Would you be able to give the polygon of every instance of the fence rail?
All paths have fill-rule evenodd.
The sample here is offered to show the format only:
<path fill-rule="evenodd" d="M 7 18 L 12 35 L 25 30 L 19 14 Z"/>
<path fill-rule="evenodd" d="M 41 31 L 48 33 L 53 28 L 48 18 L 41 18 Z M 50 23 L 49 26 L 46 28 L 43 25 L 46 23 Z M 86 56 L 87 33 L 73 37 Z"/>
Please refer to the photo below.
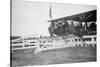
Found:
<path fill-rule="evenodd" d="M 12 50 L 26 49 L 32 48 L 36 48 L 35 53 L 41 52 L 42 51 L 56 49 L 70 47 L 79 47 L 79 46 L 83 47 L 90 46 L 94 46 L 92 47 L 96 46 L 96 35 L 90 35 L 88 36 L 83 36 L 83 39 L 77 38 L 79 37 L 76 37 L 72 38 L 74 37 L 65 38 L 65 40 L 62 39 L 64 38 L 58 38 L 48 39 L 50 38 L 45 39 L 41 39 L 35 40 L 33 43 L 33 40 L 25 41 L 21 42 L 23 43 L 16 44 L 12 44 L 11 47 Z M 66 40 L 66 44 L 65 42 Z"/>

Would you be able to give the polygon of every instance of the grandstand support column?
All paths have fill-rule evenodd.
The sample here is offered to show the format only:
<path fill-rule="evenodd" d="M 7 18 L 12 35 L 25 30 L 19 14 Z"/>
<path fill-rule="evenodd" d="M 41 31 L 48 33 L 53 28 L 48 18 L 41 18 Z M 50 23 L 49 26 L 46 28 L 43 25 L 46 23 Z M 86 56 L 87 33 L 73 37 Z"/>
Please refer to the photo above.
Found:
<path fill-rule="evenodd" d="M 87 29 L 87 21 L 85 24 L 85 32 Z"/>

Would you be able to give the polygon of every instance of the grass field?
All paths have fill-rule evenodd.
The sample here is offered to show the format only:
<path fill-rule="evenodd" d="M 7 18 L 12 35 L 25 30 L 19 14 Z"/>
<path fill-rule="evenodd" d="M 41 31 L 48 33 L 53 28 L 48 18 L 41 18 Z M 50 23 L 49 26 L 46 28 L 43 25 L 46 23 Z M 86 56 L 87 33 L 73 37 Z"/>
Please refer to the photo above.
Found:
<path fill-rule="evenodd" d="M 65 48 L 50 50 L 44 51 L 37 54 L 34 54 L 34 51 L 35 49 L 30 48 L 32 49 L 27 49 L 17 50 L 13 51 L 11 58 L 13 59 L 11 59 L 12 65 L 13 67 L 20 66 L 35 65 L 54 64 L 69 63 L 84 62 L 96 61 L 96 47 L 68 47 L 70 48 Z"/>

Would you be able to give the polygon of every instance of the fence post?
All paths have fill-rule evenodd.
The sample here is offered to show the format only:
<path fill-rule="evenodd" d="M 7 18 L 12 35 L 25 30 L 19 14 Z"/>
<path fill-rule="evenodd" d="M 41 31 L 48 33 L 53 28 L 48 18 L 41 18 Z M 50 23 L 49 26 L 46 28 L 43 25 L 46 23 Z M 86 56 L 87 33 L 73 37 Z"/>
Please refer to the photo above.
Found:
<path fill-rule="evenodd" d="M 38 43 L 36 43 L 36 49 L 34 53 L 35 54 L 41 52 L 40 48 L 40 44 Z"/>

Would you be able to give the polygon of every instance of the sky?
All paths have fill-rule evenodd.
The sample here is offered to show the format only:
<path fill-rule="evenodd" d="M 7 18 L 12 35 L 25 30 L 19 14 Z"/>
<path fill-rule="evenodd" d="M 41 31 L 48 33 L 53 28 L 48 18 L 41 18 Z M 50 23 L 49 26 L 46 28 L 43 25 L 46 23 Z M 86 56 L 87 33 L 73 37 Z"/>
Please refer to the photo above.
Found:
<path fill-rule="evenodd" d="M 32 35 L 36 35 L 40 36 L 41 35 L 45 36 L 49 36 L 49 34 L 48 27 L 50 26 L 50 22 L 47 21 L 51 19 L 49 17 L 50 3 L 48 2 L 39 2 L 33 1 L 35 2 L 31 1 L 16 0 L 12 0 L 12 26 L 11 24 L 12 28 L 12 35 L 15 36 L 25 36 Z M 64 17 L 80 13 L 96 9 L 96 6 L 94 5 L 86 5 L 72 4 L 64 3 L 66 4 L 60 3 L 51 3 L 52 13 L 52 18 L 54 19 L 62 17 Z"/>

